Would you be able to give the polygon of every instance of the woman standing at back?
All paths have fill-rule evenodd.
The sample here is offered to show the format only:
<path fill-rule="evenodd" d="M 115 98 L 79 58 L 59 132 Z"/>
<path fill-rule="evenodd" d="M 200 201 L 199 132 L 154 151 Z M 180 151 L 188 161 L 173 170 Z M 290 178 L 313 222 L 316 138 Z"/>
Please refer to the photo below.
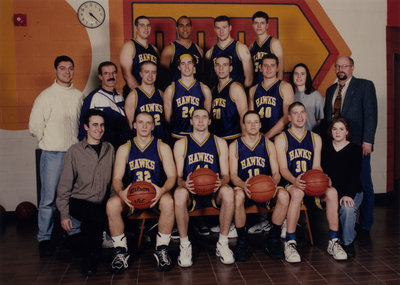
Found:
<path fill-rule="evenodd" d="M 291 73 L 289 81 L 292 86 L 295 93 L 294 100 L 300 102 L 305 106 L 308 117 L 307 119 L 306 128 L 307 130 L 314 131 L 324 117 L 324 99 L 318 91 L 313 88 L 311 76 L 308 67 L 303 63 L 298 63 L 293 69 Z"/>

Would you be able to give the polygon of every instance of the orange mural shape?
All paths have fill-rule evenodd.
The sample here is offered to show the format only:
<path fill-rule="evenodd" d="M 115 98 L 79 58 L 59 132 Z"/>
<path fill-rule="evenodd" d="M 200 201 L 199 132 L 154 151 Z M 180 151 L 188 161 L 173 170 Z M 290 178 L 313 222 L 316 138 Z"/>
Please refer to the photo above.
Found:
<path fill-rule="evenodd" d="M 8 9 L 1 9 L 1 18 L 12 19 L 14 13 L 27 14 L 27 26 L 14 26 L 12 21 L 7 21 L 6 26 L 2 26 L 2 35 L 6 33 L 8 44 L 7 48 L 3 48 L 6 41 L 2 41 L 1 58 L 10 58 L 9 68 L 15 72 L 7 74 L 1 70 L 1 78 L 7 77 L 7 93 L 2 89 L 0 109 L 1 107 L 0 128 L 10 130 L 27 129 L 32 104 L 41 91 L 51 85 L 55 79 L 53 62 L 58 55 L 69 55 L 74 61 L 75 65 L 74 86 L 82 91 L 87 83 L 91 65 L 91 47 L 88 35 L 85 28 L 78 23 L 76 12 L 65 0 L 45 0 L 39 1 L 21 0 L 15 1 L 6 0 Z M 3 6 L 5 2 L 1 1 Z"/>

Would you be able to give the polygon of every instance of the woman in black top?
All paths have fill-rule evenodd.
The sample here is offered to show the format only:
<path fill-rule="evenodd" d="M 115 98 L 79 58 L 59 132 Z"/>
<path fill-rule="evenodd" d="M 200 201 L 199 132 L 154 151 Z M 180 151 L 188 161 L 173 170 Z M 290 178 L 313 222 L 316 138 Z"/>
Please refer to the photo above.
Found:
<path fill-rule="evenodd" d="M 337 189 L 339 200 L 339 216 L 342 229 L 342 241 L 349 258 L 355 256 L 355 254 L 353 242 L 356 236 L 355 225 L 357 211 L 362 201 L 363 196 L 360 177 L 362 158 L 362 151 L 361 147 L 349 141 L 350 131 L 347 121 L 343 118 L 338 118 L 333 120 L 329 128 L 329 133 L 333 140 L 323 144 L 322 149 L 322 159 L 321 163 L 325 173 L 331 178 L 333 187 Z"/>

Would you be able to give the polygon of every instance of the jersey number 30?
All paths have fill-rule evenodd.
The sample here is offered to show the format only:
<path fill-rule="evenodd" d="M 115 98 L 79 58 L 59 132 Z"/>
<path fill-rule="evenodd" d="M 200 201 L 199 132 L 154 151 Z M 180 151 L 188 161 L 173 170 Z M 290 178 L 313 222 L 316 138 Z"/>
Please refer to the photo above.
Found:
<path fill-rule="evenodd" d="M 295 172 L 298 173 L 303 173 L 307 171 L 307 162 L 303 160 L 301 161 L 296 161 L 296 167 Z"/>

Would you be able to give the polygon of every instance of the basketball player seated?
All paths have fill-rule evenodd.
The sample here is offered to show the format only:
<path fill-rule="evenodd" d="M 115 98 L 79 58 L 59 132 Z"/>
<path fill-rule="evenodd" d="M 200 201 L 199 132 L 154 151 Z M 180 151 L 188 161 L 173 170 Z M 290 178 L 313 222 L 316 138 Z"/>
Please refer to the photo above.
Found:
<path fill-rule="evenodd" d="M 320 209 L 323 201 L 326 205 L 326 213 L 329 229 L 329 242 L 327 252 L 337 260 L 347 260 L 347 254 L 343 249 L 338 238 L 339 223 L 338 220 L 338 196 L 335 188 L 329 187 L 324 195 L 320 197 L 315 197 L 305 196 L 304 190 L 306 186 L 305 182 L 302 178 L 303 173 L 311 169 L 317 169 L 322 170 L 320 163 L 322 142 L 320 136 L 305 129 L 307 114 L 304 105 L 299 102 L 294 102 L 289 106 L 288 113 L 288 118 L 291 123 L 291 127 L 280 134 L 275 140 L 275 144 L 281 176 L 286 180 L 286 188 L 291 197 L 287 213 L 287 229 L 285 247 L 285 257 L 286 261 L 291 263 L 300 262 L 301 259 L 296 247 L 296 226 L 299 218 L 301 205 L 304 198 L 304 203 L 309 207 L 313 207 L 318 206 Z"/>
<path fill-rule="evenodd" d="M 208 128 L 211 122 L 209 112 L 203 108 L 198 108 L 193 111 L 190 122 L 193 127 L 193 132 L 186 137 L 176 142 L 174 149 L 174 155 L 177 168 L 178 182 L 178 186 L 174 193 L 175 213 L 180 239 L 180 253 L 178 259 L 178 265 L 182 267 L 189 267 L 193 264 L 192 255 L 192 247 L 188 237 L 188 227 L 189 217 L 188 213 L 203 207 L 214 207 L 220 209 L 219 221 L 221 230 L 216 247 L 216 254 L 222 263 L 227 264 L 232 264 L 235 260 L 233 254 L 228 245 L 228 232 L 232 220 L 234 208 L 234 198 L 232 188 L 228 185 L 229 179 L 228 149 L 226 141 L 216 136 L 209 133 Z M 213 194 L 208 196 L 197 196 L 194 191 L 193 182 L 190 178 L 191 173 L 199 168 L 208 168 L 217 173 L 218 177 Z"/>
<path fill-rule="evenodd" d="M 249 252 L 247 240 L 246 217 L 245 206 L 256 203 L 258 207 L 273 208 L 272 221 L 272 228 L 269 234 L 265 249 L 266 253 L 273 259 L 284 259 L 284 251 L 280 239 L 281 227 L 285 218 L 289 202 L 289 195 L 284 188 L 278 187 L 276 193 L 271 201 L 264 203 L 257 203 L 251 200 L 251 194 L 248 182 L 249 178 L 261 174 L 271 176 L 275 184 L 278 184 L 280 180 L 279 168 L 274 145 L 271 141 L 260 133 L 261 123 L 259 114 L 254 111 L 249 111 L 244 114 L 243 122 L 246 135 L 239 138 L 229 145 L 230 178 L 234 186 L 235 204 L 235 209 L 234 220 L 238 234 L 237 247 L 236 246 L 235 257 L 236 261 L 247 261 Z"/>
<path fill-rule="evenodd" d="M 111 264 L 111 269 L 113 273 L 120 273 L 127 269 L 130 260 L 130 256 L 127 245 L 127 241 L 124 231 L 124 223 L 122 215 L 134 212 L 134 208 L 127 196 L 127 192 L 130 185 L 126 186 L 122 183 L 126 168 L 130 183 L 142 180 L 152 183 L 156 190 L 156 195 L 149 208 L 159 210 L 158 231 L 156 239 L 156 247 L 153 255 L 157 264 L 157 268 L 161 271 L 166 271 L 171 269 L 173 264 L 168 253 L 168 247 L 170 240 L 170 236 L 174 222 L 174 209 L 172 196 L 169 191 L 174 185 L 176 181 L 176 170 L 171 149 L 168 145 L 164 143 L 159 139 L 155 139 L 151 133 L 154 128 L 153 116 L 149 113 L 143 112 L 137 114 L 134 122 L 134 126 L 137 135 L 118 149 L 115 159 L 112 186 L 116 194 L 111 197 L 107 203 L 107 214 L 110 232 L 115 250 L 115 255 Z"/>

